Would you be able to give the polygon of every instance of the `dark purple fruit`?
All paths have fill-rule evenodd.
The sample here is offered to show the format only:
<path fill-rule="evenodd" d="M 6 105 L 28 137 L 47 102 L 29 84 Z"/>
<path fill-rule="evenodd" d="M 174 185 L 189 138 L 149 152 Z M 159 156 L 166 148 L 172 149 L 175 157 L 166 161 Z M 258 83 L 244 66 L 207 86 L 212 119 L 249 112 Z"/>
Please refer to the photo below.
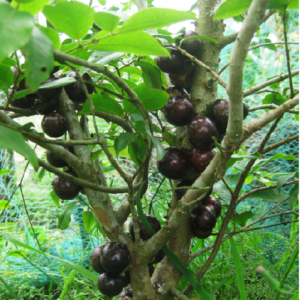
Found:
<path fill-rule="evenodd" d="M 46 159 L 48 163 L 55 167 L 60 168 L 68 166 L 68 165 L 63 159 L 56 155 L 51 152 L 52 151 L 47 150 L 46 153 Z M 72 146 L 64 146 L 65 149 L 72 153 L 74 153 L 74 150 Z"/>
<path fill-rule="evenodd" d="M 150 259 L 150 263 L 152 264 L 156 264 L 162 261 L 165 255 L 161 249 Z"/>
<path fill-rule="evenodd" d="M 154 268 L 153 264 L 148 264 L 148 268 L 150 277 L 152 277 L 153 274 L 155 269 Z"/>
<path fill-rule="evenodd" d="M 43 120 L 41 125 L 44 132 L 46 134 L 51 137 L 59 137 L 66 133 L 67 129 L 67 122 L 65 118 L 62 114 L 54 112 L 44 116 Z"/>
<path fill-rule="evenodd" d="M 209 150 L 213 148 L 214 148 L 214 141 L 212 137 L 218 138 L 218 132 L 215 123 L 210 119 L 204 116 L 196 116 L 191 122 L 187 129 L 187 131 L 188 137 L 191 143 L 192 144 L 198 149 L 205 149 Z"/>
<path fill-rule="evenodd" d="M 198 150 L 194 149 L 191 154 L 190 157 L 191 165 L 195 171 L 199 173 L 199 174 L 203 172 L 209 164 L 215 155 L 215 152 L 212 150 Z"/>
<path fill-rule="evenodd" d="M 229 100 L 227 99 L 218 99 L 212 104 L 211 109 L 211 119 L 215 122 L 219 132 L 223 135 L 226 131 L 227 126 L 228 122 L 229 112 Z M 248 108 L 247 104 L 243 101 L 243 116 L 244 120 L 247 117 L 248 113 Z"/>
<path fill-rule="evenodd" d="M 203 232 L 207 232 L 211 230 L 215 227 L 216 223 L 216 219 L 217 219 L 215 211 L 210 207 L 206 206 L 198 205 L 193 209 L 191 219 L 192 226 L 193 226 L 198 230 Z"/>
<path fill-rule="evenodd" d="M 129 297 L 133 297 L 132 289 L 129 288 L 124 290 L 119 294 L 119 297 L 123 297 L 128 296 Z"/>
<path fill-rule="evenodd" d="M 177 126 L 184 126 L 189 124 L 193 117 L 193 113 L 194 113 L 192 101 L 190 100 L 186 94 L 182 93 L 181 93 L 176 96 L 170 96 L 168 101 L 166 105 L 164 107 L 163 112 L 166 119 L 170 124 Z M 174 95 L 174 90 L 173 93 Z"/>
<path fill-rule="evenodd" d="M 34 104 L 35 98 L 35 94 L 30 94 L 18 99 L 16 99 L 10 102 L 10 105 L 13 107 L 20 108 L 24 108 L 24 109 L 28 108 L 32 108 Z"/>
<path fill-rule="evenodd" d="M 75 198 L 79 193 L 81 189 L 81 187 L 68 181 L 65 179 L 56 175 L 53 180 L 52 185 L 53 190 L 58 197 L 63 200 L 71 200 Z"/>
<path fill-rule="evenodd" d="M 192 184 L 196 181 L 194 180 L 188 179 L 185 179 L 181 180 L 181 181 L 177 183 L 176 188 L 179 188 L 185 186 L 192 186 Z M 175 198 L 177 201 L 179 200 L 187 193 L 188 189 L 175 189 Z"/>
<path fill-rule="evenodd" d="M 105 272 L 105 270 L 102 266 L 100 261 L 100 257 L 102 254 L 102 250 L 105 245 L 103 244 L 98 246 L 94 249 L 90 258 L 91 258 L 91 264 L 93 268 L 97 273 L 101 274 Z"/>
<path fill-rule="evenodd" d="M 112 242 L 105 245 L 102 252 L 102 256 L 100 258 L 101 263 L 104 269 L 109 272 L 113 274 L 118 274 L 124 271 L 127 267 L 129 263 L 130 258 L 130 254 L 128 248 L 123 244 L 116 242 Z"/>
<path fill-rule="evenodd" d="M 99 291 L 104 295 L 111 297 L 117 296 L 122 291 L 123 287 L 123 283 L 122 279 L 119 275 L 115 275 L 107 272 L 105 272 L 98 277 L 98 281 L 97 283 Z"/>
<path fill-rule="evenodd" d="M 200 57 L 203 49 L 203 41 L 200 39 L 192 39 L 194 40 L 189 40 L 183 43 L 182 42 L 181 48 L 188 52 L 189 54 L 198 58 Z M 187 38 L 196 36 L 200 35 L 195 32 L 190 30 L 185 31 L 183 38 Z"/>
<path fill-rule="evenodd" d="M 55 111 L 57 108 L 56 98 L 51 100 L 52 101 L 46 102 L 40 99 L 35 99 L 34 103 L 34 107 L 37 113 L 42 115 L 46 115 L 51 113 Z"/>
<path fill-rule="evenodd" d="M 192 223 L 191 229 L 194 236 L 200 239 L 205 239 L 209 237 L 212 233 L 212 230 L 205 232 L 201 231 L 194 227 L 196 226 L 192 225 L 194 224 Z"/>
<path fill-rule="evenodd" d="M 174 74 L 176 73 L 169 74 L 170 80 L 175 87 L 178 88 L 183 88 L 190 92 L 190 89 L 192 84 L 192 80 L 193 76 L 194 66 L 190 64 L 189 63 L 186 67 L 185 71 L 181 74 Z"/>
<path fill-rule="evenodd" d="M 217 219 L 221 214 L 221 204 L 220 200 L 214 197 L 215 196 L 208 195 L 208 196 L 204 198 L 201 202 L 202 205 L 205 206 L 212 208 L 215 212 Z"/>
<path fill-rule="evenodd" d="M 39 98 L 47 102 L 51 101 L 53 99 L 58 99 L 62 91 L 62 87 L 58 87 L 54 88 L 49 88 L 39 89 L 37 92 L 39 96 Z M 52 76 L 42 84 L 53 82 L 52 81 L 56 80 L 56 77 Z"/>
<path fill-rule="evenodd" d="M 162 160 L 158 161 L 158 169 L 161 174 L 166 177 L 170 179 L 179 179 L 183 178 L 186 174 L 189 166 L 189 160 L 187 155 L 183 151 L 179 149 L 174 147 L 171 147 L 166 149 L 166 153 Z"/>
<path fill-rule="evenodd" d="M 129 270 L 127 270 L 119 275 L 121 276 L 121 277 L 123 281 L 123 286 L 125 287 L 129 285 L 130 283 L 130 277 Z"/>
<path fill-rule="evenodd" d="M 85 102 L 87 98 L 85 93 L 81 86 L 81 83 L 78 81 L 75 82 L 70 84 L 64 87 L 66 92 L 71 100 L 75 103 L 83 103 Z M 85 83 L 89 94 L 91 94 L 92 93 L 94 89 L 93 85 Z M 93 82 L 91 77 L 86 73 L 81 77 L 86 81 Z M 73 71 L 68 74 L 68 77 L 76 77 L 76 73 Z"/>
<path fill-rule="evenodd" d="M 146 213 L 146 217 L 148 221 L 156 233 L 157 232 L 161 229 L 161 226 L 157 218 L 151 215 L 147 214 Z M 140 234 L 141 239 L 146 240 L 150 239 L 151 236 L 147 231 L 143 225 L 140 219 L 139 218 L 138 222 Z M 135 238 L 133 228 L 133 222 L 131 219 L 130 226 L 130 233 L 133 240 L 134 242 L 135 240 Z"/>
<path fill-rule="evenodd" d="M 172 49 L 170 55 L 171 55 L 170 59 L 169 57 L 160 57 L 162 56 L 157 57 L 157 62 L 156 60 L 157 65 L 161 70 L 162 71 L 166 73 L 170 73 L 179 75 L 185 73 L 186 69 L 186 62 L 187 58 L 185 57 L 177 50 Z"/>

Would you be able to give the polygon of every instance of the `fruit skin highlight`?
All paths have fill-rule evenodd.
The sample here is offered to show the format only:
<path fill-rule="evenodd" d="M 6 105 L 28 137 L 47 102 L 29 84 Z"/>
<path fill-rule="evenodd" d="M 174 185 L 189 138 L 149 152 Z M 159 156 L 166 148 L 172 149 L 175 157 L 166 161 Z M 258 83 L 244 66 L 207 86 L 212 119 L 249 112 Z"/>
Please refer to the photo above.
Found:
<path fill-rule="evenodd" d="M 194 149 L 190 155 L 190 159 L 192 168 L 198 173 L 201 174 L 206 168 L 209 164 L 212 159 L 213 159 L 215 155 L 215 151 L 211 150 L 198 150 Z"/>
<path fill-rule="evenodd" d="M 215 211 L 210 207 L 206 206 L 202 206 L 201 204 L 195 207 L 192 212 L 191 221 L 192 226 L 198 230 L 203 232 L 207 232 L 211 230 L 215 227 L 216 223 L 216 219 L 217 219 Z"/>
<path fill-rule="evenodd" d="M 158 161 L 158 169 L 161 174 L 166 177 L 170 179 L 179 179 L 183 178 L 186 174 L 189 166 L 189 160 L 186 154 L 180 149 L 174 147 L 170 147 L 165 150 L 166 153 L 162 160 Z"/>

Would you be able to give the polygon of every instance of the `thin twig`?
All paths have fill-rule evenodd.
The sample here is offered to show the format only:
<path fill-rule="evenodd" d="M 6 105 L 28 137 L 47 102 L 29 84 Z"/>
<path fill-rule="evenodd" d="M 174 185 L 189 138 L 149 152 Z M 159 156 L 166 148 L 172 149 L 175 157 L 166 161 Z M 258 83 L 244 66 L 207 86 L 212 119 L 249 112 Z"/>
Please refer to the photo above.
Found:
<path fill-rule="evenodd" d="M 163 178 L 160 183 L 157 189 L 156 190 L 156 191 L 151 200 L 149 206 L 148 214 L 151 214 L 152 206 L 154 199 L 158 192 L 166 177 L 163 177 Z"/>
<path fill-rule="evenodd" d="M 170 292 L 172 292 L 178 299 L 185 300 L 189 300 L 189 298 L 183 294 L 174 287 L 171 287 Z"/>
<path fill-rule="evenodd" d="M 262 153 L 263 154 L 264 154 L 273 150 L 279 147 L 284 144 L 291 142 L 291 141 L 299 139 L 299 134 L 296 135 L 288 138 L 287 138 L 277 143 L 272 144 L 272 145 L 267 148 L 264 149 Z"/>
<path fill-rule="evenodd" d="M 279 107 L 277 105 L 272 103 L 273 104 L 266 104 L 255 106 L 250 108 L 249 111 L 250 112 L 262 109 L 275 109 Z M 287 111 L 288 113 L 299 114 L 299 110 L 293 109 Z"/>

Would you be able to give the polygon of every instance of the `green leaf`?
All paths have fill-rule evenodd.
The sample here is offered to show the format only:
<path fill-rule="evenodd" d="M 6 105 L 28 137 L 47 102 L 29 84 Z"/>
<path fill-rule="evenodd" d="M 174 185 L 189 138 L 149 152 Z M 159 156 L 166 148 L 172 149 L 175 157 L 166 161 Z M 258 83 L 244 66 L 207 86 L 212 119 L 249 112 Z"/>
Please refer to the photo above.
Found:
<path fill-rule="evenodd" d="M 104 5 L 106 4 L 106 0 L 98 0 L 99 4 Z"/>
<path fill-rule="evenodd" d="M 165 155 L 165 151 L 161 143 L 158 139 L 151 135 L 151 138 L 154 145 L 156 149 L 157 153 L 157 160 L 160 161 Z"/>
<path fill-rule="evenodd" d="M 119 116 L 123 116 L 123 109 L 121 105 L 116 101 L 103 94 L 94 94 L 90 96 L 93 102 L 95 108 L 95 112 L 104 112 L 115 115 Z M 89 101 L 86 101 L 82 109 L 79 113 L 81 115 L 83 114 L 87 115 L 91 114 L 90 106 L 89 105 Z"/>
<path fill-rule="evenodd" d="M 220 43 L 216 40 L 210 37 L 206 36 L 202 36 L 198 35 L 200 36 L 195 36 L 183 39 L 180 42 L 180 46 L 185 42 L 191 40 L 198 39 L 207 40 L 212 42 L 216 44 L 218 44 Z"/>
<path fill-rule="evenodd" d="M 90 233 L 90 230 L 95 223 L 95 221 L 93 217 L 93 213 L 90 211 L 86 211 L 82 213 L 83 223 L 86 231 L 88 232 L 86 233 Z"/>
<path fill-rule="evenodd" d="M 27 3 L 24 2 L 19 5 L 19 7 L 18 4 L 16 0 L 13 0 L 12 5 L 12 6 L 17 7 L 18 6 L 18 9 L 20 11 L 24 11 L 30 13 L 34 15 L 38 14 L 38 12 L 42 11 L 45 5 L 49 4 L 50 0 L 34 0 Z"/>
<path fill-rule="evenodd" d="M 69 203 L 68 204 L 64 206 L 63 210 L 57 214 L 58 222 L 58 223 L 57 227 L 62 230 L 64 230 L 68 228 L 71 221 L 71 215 L 74 209 L 77 205 L 77 201 Z"/>
<path fill-rule="evenodd" d="M 45 174 L 45 170 L 46 169 L 42 168 L 38 175 L 39 182 L 41 182 Z"/>
<path fill-rule="evenodd" d="M 29 94 L 32 94 L 32 91 L 25 89 L 27 90 L 22 90 L 18 92 L 16 92 L 13 96 L 14 101 L 15 99 L 19 99 Z"/>
<path fill-rule="evenodd" d="M 285 101 L 285 100 L 282 96 L 281 94 L 275 93 L 271 93 L 267 95 L 266 95 L 264 99 L 262 100 L 262 104 L 269 104 L 274 103 L 274 104 L 279 106 L 280 105 L 284 103 Z"/>
<path fill-rule="evenodd" d="M 0 52 L 0 63 L 7 56 L 24 45 L 28 42 L 31 36 L 31 32 L 34 26 L 34 17 L 30 14 L 26 12 L 17 11 L 7 2 L 0 2 L 0 41 L 6 41 L 1 43 Z"/>
<path fill-rule="evenodd" d="M 166 92 L 159 89 L 154 89 L 148 88 L 144 83 L 140 83 L 134 90 L 135 92 L 138 96 L 141 101 L 142 101 L 145 108 L 148 111 L 158 110 L 165 106 L 169 98 L 169 96 Z M 134 104 L 130 103 L 127 99 L 123 100 L 123 104 L 126 112 L 130 114 L 135 113 L 139 113 L 140 111 L 136 108 Z"/>
<path fill-rule="evenodd" d="M 246 225 L 248 220 L 252 218 L 255 215 L 251 212 L 253 211 L 246 211 L 242 213 L 236 215 L 236 223 L 242 226 L 245 226 Z"/>
<path fill-rule="evenodd" d="M 62 259 L 56 256 L 55 256 L 45 253 L 45 255 L 58 261 L 67 267 L 73 269 L 88 279 L 95 283 L 97 282 L 98 276 L 95 274 L 85 269 L 85 268 L 73 263 Z M 7 234 L 3 234 L 3 237 L 8 241 L 16 245 L 21 247 L 35 252 L 40 254 L 44 254 L 41 251 L 31 246 L 14 239 L 10 236 Z"/>
<path fill-rule="evenodd" d="M 110 13 L 101 11 L 94 14 L 94 19 L 97 25 L 104 30 L 111 32 L 116 28 L 119 23 L 120 19 L 118 16 Z"/>
<path fill-rule="evenodd" d="M 50 192 L 50 194 L 51 198 L 55 205 L 58 206 L 59 206 L 59 197 L 55 194 L 53 190 Z"/>
<path fill-rule="evenodd" d="M 128 149 L 125 149 L 121 151 L 120 150 L 119 157 L 125 157 L 130 158 L 130 156 L 128 152 Z M 113 147 L 108 147 L 109 152 L 115 157 L 117 157 L 116 155 L 115 148 Z M 109 170 L 110 172 L 110 167 Z"/>
<path fill-rule="evenodd" d="M 291 0 L 271 0 L 268 6 L 269 9 L 273 9 L 284 10 L 288 5 L 290 1 Z"/>
<path fill-rule="evenodd" d="M 164 253 L 168 258 L 174 265 L 186 278 L 191 284 L 195 290 L 198 295 L 203 299 L 208 300 L 212 300 L 212 298 L 209 293 L 205 290 L 198 280 L 196 279 L 194 275 L 181 261 L 168 247 L 167 245 L 163 245 L 163 247 L 161 248 Z M 137 195 L 136 204 L 137 202 L 137 212 L 140 219 L 147 232 L 152 236 L 156 233 L 148 221 L 146 217 L 143 212 L 141 201 L 141 196 L 143 184 L 146 182 L 143 182 L 143 183 L 139 189 Z"/>
<path fill-rule="evenodd" d="M 11 172 L 11 170 L 5 169 L 1 170 L 0 171 L 0 176 L 5 175 Z"/>
<path fill-rule="evenodd" d="M 1 200 L 0 203 L 0 210 L 5 209 L 3 208 L 8 208 L 12 206 L 13 205 L 9 204 L 7 200 Z"/>
<path fill-rule="evenodd" d="M 288 195 L 284 194 L 279 194 L 277 189 L 275 187 L 274 189 L 270 189 L 261 191 L 258 191 L 250 195 L 245 199 L 248 199 L 259 198 L 271 203 L 277 203 L 288 198 Z"/>
<path fill-rule="evenodd" d="M 25 255 L 26 257 L 26 251 L 24 250 L 11 250 L 13 251 L 9 251 L 7 255 L 7 256 L 11 256 L 21 258 L 25 259 L 24 258 Z"/>
<path fill-rule="evenodd" d="M 46 17 L 51 24 L 55 27 L 58 32 L 62 32 L 68 35 L 73 39 L 79 40 L 85 37 L 92 25 L 94 21 L 93 14 L 94 16 L 94 10 L 88 5 L 78 2 L 74 1 L 70 2 L 64 1 L 59 1 L 55 6 L 49 5 L 45 6 L 43 12 Z"/>
<path fill-rule="evenodd" d="M 52 41 L 54 49 L 59 49 L 61 48 L 61 44 L 60 40 L 59 35 L 55 30 L 49 27 L 44 27 L 38 24 L 34 25 L 38 28 Z"/>
<path fill-rule="evenodd" d="M 290 174 L 278 177 L 277 182 L 277 188 L 279 195 L 281 192 L 282 187 L 287 181 L 287 180 L 295 175 L 295 173 L 291 174 Z"/>
<path fill-rule="evenodd" d="M 236 278 L 240 295 L 240 299 L 243 300 L 247 300 L 246 295 L 244 280 L 243 273 L 242 265 L 241 261 L 235 242 L 233 236 L 232 238 L 231 236 L 230 241 L 232 256 L 234 261 L 236 272 Z"/>
<path fill-rule="evenodd" d="M 14 75 L 10 67 L 11 66 L 3 65 L 5 64 L 0 64 L 0 90 L 2 90 L 7 94 L 10 87 L 13 85 L 14 81 Z"/>
<path fill-rule="evenodd" d="M 157 89 L 161 89 L 162 85 L 161 76 L 161 72 L 159 68 L 154 66 L 151 63 L 140 61 L 136 62 L 133 64 L 136 66 L 142 67 L 141 68 L 143 72 L 142 75 L 143 80 L 147 87 Z"/>
<path fill-rule="evenodd" d="M 153 29 L 160 28 L 167 26 L 171 24 L 191 19 L 196 19 L 195 14 L 183 11 L 180 11 L 172 9 L 158 8 L 153 7 L 141 10 L 134 14 L 127 20 L 121 28 L 119 32 L 137 31 L 149 29 Z"/>
<path fill-rule="evenodd" d="M 31 38 L 27 44 L 23 48 L 24 52 L 27 54 L 26 59 L 26 70 L 25 68 L 26 83 L 32 91 L 36 91 L 39 87 L 41 82 L 46 81 L 49 77 L 54 65 L 53 46 L 52 42 L 41 30 L 34 26 L 32 33 Z"/>
<path fill-rule="evenodd" d="M 261 266 L 258 266 L 256 270 L 262 274 L 265 278 L 270 286 L 271 289 L 277 291 L 279 291 L 280 287 L 280 284 L 278 280 L 277 280 L 268 272 Z"/>
<path fill-rule="evenodd" d="M 253 0 L 242 0 L 244 1 L 236 0 L 226 0 L 226 1 L 222 3 L 216 12 L 213 19 L 216 20 L 220 19 L 220 20 L 232 17 L 237 16 L 245 12 L 245 10 L 249 8 L 252 1 Z"/>
<path fill-rule="evenodd" d="M 163 132 L 162 136 L 165 141 L 171 146 L 177 147 L 176 146 L 176 135 L 172 133 L 165 127 L 163 131 Z"/>
<path fill-rule="evenodd" d="M 291 0 L 290 3 L 287 8 L 290 9 L 298 9 L 299 11 L 299 1 L 297 0 Z"/>
<path fill-rule="evenodd" d="M 100 50 L 104 50 L 118 52 L 123 52 L 130 53 L 143 56 L 151 55 L 155 55 L 160 56 L 169 57 L 169 52 L 153 37 L 149 34 L 145 32 L 141 31 L 134 31 L 136 32 L 123 33 L 112 35 L 99 39 L 98 42 L 94 39 L 95 44 L 86 46 L 87 49 Z"/>
<path fill-rule="evenodd" d="M 114 144 L 114 146 L 116 153 L 117 158 L 120 152 L 120 151 L 124 150 L 132 140 L 134 134 L 129 132 L 125 132 L 127 133 L 121 133 L 120 136 L 115 139 Z"/>
<path fill-rule="evenodd" d="M 76 79 L 73 77 L 64 77 L 41 85 L 39 88 L 40 89 L 44 89 L 55 88 L 65 86 L 70 84 L 76 82 Z"/>
<path fill-rule="evenodd" d="M 231 199 L 231 195 L 227 188 L 223 182 L 220 181 L 218 182 L 217 183 L 213 185 L 213 191 L 217 194 L 223 198 L 227 200 L 230 200 Z"/>
<path fill-rule="evenodd" d="M 24 138 L 22 134 L 13 130 L 0 125 L 0 147 L 2 147 L 6 149 L 13 150 L 24 156 L 33 166 L 33 167 L 37 168 L 38 166 L 38 159 L 33 149 L 26 143 Z"/>
<path fill-rule="evenodd" d="M 138 137 L 134 137 L 130 144 L 128 146 L 128 152 L 130 157 L 134 163 L 138 166 L 140 166 L 144 160 L 145 158 L 147 146 L 147 144 L 142 138 Z"/>
<path fill-rule="evenodd" d="M 298 200 L 299 196 L 299 184 L 295 184 L 291 191 L 290 190 L 289 201 L 289 207 L 292 208 L 295 201 L 296 202 Z"/>
<path fill-rule="evenodd" d="M 9 222 L 4 223 L 0 224 L 0 233 L 2 234 L 4 232 L 9 232 L 14 231 L 15 227 L 16 227 L 17 223 Z"/>

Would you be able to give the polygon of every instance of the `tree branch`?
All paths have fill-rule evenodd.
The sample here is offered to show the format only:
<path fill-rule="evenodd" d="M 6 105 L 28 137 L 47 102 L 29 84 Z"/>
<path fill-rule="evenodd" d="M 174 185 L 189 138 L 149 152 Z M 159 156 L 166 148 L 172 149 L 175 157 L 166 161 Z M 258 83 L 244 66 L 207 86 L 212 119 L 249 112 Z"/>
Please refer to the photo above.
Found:
<path fill-rule="evenodd" d="M 267 148 L 264 149 L 262 153 L 264 154 L 272 150 L 277 148 L 286 143 L 288 143 L 294 140 L 299 139 L 299 134 L 296 135 L 288 138 L 287 138 L 277 143 L 275 143 Z"/>
<path fill-rule="evenodd" d="M 278 108 L 278 105 L 276 105 L 273 103 L 269 104 L 265 104 L 256 106 L 249 108 L 249 112 L 250 112 L 263 109 L 273 109 Z M 289 113 L 298 114 L 299 114 L 299 110 L 288 110 L 287 112 Z"/>

